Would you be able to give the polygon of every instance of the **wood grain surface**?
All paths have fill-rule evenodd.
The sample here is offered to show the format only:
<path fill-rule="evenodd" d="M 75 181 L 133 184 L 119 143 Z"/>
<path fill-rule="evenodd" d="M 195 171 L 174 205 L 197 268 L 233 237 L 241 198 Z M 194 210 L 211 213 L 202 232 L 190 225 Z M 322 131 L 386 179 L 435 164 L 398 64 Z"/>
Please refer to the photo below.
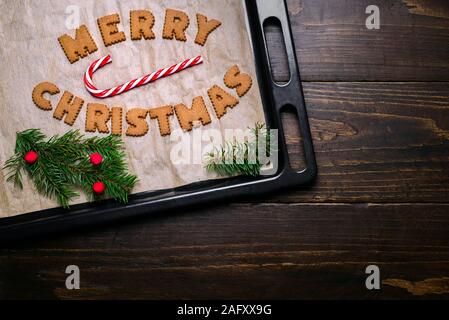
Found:
<path fill-rule="evenodd" d="M 445 0 L 413 1 L 387 0 L 375 1 L 381 12 L 380 20 L 381 30 L 368 30 L 365 26 L 365 21 L 368 16 L 365 12 L 366 7 L 374 3 L 370 0 L 288 0 L 291 26 L 294 37 L 301 75 L 303 81 L 449 81 L 449 17 L 444 18 L 440 15 L 449 15 L 449 2 Z M 281 68 L 279 76 L 286 77 Z"/>
<path fill-rule="evenodd" d="M 151 219 L 145 218 L 78 231 L 44 240 L 19 244 L 0 250 L 0 298 L 88 298 L 207 299 L 218 298 L 287 299 L 334 298 L 373 299 L 398 298 L 449 298 L 449 81 L 449 10 L 447 1 L 377 0 L 381 13 L 381 30 L 367 30 L 365 8 L 372 2 L 365 0 L 288 0 L 289 11 L 318 164 L 318 178 L 312 186 L 296 190 L 284 190 L 271 196 L 163 214 Z M 288 117 L 284 120 L 292 163 L 301 167 L 301 139 L 295 135 L 295 119 Z M 72 263 L 81 268 L 81 290 L 71 291 L 65 289 L 65 267 Z M 382 280 L 381 289 L 369 291 L 365 287 L 365 268 L 372 263 L 380 267 Z M 271 51 L 277 78 L 284 81 L 289 79 L 275 44 Z M 274 28 L 269 27 L 267 36 L 275 39 Z"/>

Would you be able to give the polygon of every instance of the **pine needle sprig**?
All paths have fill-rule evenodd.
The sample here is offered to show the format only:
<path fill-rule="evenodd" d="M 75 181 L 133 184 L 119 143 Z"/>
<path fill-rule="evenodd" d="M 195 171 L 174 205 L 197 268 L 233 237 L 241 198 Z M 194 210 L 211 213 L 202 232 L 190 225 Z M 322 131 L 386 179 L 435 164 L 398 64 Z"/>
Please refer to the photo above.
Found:
<path fill-rule="evenodd" d="M 92 191 L 92 186 L 96 181 L 101 181 L 107 186 L 103 197 L 109 197 L 126 204 L 129 195 L 138 180 L 136 176 L 129 174 L 125 159 L 124 146 L 123 142 L 119 136 L 114 136 L 85 138 L 78 130 L 72 130 L 60 136 L 56 135 L 46 141 L 46 136 L 38 129 L 31 129 L 17 133 L 16 141 L 15 154 L 6 161 L 3 169 L 7 171 L 7 181 L 12 182 L 18 188 L 23 189 L 23 177 L 22 172 L 26 172 L 34 184 L 37 191 L 46 197 L 56 199 L 61 206 L 68 208 L 70 203 L 74 198 L 79 196 L 78 190 L 82 190 L 91 201 L 101 197 Z M 25 154 L 31 150 L 37 152 L 39 156 L 38 160 L 32 165 L 26 163 L 24 159 Z M 90 162 L 90 156 L 94 153 L 100 153 L 105 160 L 98 166 L 93 166 Z"/>
<path fill-rule="evenodd" d="M 259 142 L 266 143 L 266 148 L 261 150 L 266 150 L 266 156 L 275 151 L 272 145 L 271 146 L 272 138 L 270 132 L 264 123 L 256 123 L 253 129 L 251 127 L 251 136 L 249 140 L 243 142 L 235 141 L 227 141 L 219 147 L 215 147 L 212 151 L 206 154 L 205 159 L 205 167 L 208 172 L 216 173 L 222 176 L 231 176 L 242 175 L 255 177 L 259 175 L 262 167 L 265 163 L 260 163 L 259 151 Z"/>

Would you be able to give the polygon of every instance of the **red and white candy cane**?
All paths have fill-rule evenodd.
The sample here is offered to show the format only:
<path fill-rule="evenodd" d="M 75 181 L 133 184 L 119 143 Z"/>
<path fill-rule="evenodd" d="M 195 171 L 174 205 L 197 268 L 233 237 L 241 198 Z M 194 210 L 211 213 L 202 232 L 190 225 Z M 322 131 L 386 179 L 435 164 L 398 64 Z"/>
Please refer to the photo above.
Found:
<path fill-rule="evenodd" d="M 203 60 L 202 56 L 198 56 L 184 61 L 167 68 L 160 69 L 152 73 L 130 81 L 112 88 L 104 90 L 98 89 L 94 86 L 92 78 L 94 72 L 112 62 L 111 55 L 106 56 L 97 60 L 90 64 L 84 76 L 84 83 L 87 90 L 94 96 L 98 98 L 105 98 L 115 96 L 155 81 L 161 78 L 169 76 L 193 66 L 201 64 Z"/>

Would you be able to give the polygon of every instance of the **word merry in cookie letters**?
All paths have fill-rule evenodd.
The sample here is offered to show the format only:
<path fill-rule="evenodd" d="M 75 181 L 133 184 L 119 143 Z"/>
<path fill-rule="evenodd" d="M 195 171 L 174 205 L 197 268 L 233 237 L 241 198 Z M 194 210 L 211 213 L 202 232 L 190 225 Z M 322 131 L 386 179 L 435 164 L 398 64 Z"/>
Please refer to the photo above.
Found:
<path fill-rule="evenodd" d="M 130 109 L 126 112 L 125 118 L 127 126 L 125 135 L 137 137 L 146 135 L 149 130 L 147 118 L 157 121 L 161 136 L 171 135 L 170 117 L 176 117 L 181 128 L 185 131 L 191 131 L 196 124 L 206 125 L 211 123 L 211 117 L 203 97 L 198 96 L 193 99 L 190 107 L 183 103 L 152 108 L 138 107 Z M 252 87 L 252 79 L 249 74 L 241 72 L 238 66 L 234 64 L 226 73 L 223 79 L 225 86 L 230 89 L 226 90 L 221 86 L 213 85 L 207 91 L 208 97 L 218 119 L 224 116 L 229 108 L 234 108 L 239 102 L 239 98 L 243 97 Z M 84 100 L 67 91 L 62 94 L 55 109 L 46 95 L 54 96 L 61 92 L 58 86 L 50 82 L 43 82 L 34 87 L 32 94 L 33 102 L 40 110 L 53 111 L 53 117 L 71 126 L 75 123 L 84 105 Z M 123 135 L 123 107 L 117 106 L 110 108 L 106 104 L 88 103 L 86 109 L 85 131 L 119 135 Z M 234 90 L 235 94 L 229 91 Z"/>
<path fill-rule="evenodd" d="M 98 47 L 89 30 L 86 25 L 82 25 L 75 31 L 75 37 L 65 34 L 59 37 L 58 40 L 66 56 L 70 63 L 74 63 L 97 51 Z M 130 38 L 134 41 L 155 39 L 156 36 L 153 30 L 155 23 L 155 18 L 152 12 L 148 10 L 132 10 L 130 13 Z M 183 11 L 171 9 L 167 9 L 165 15 L 162 38 L 169 40 L 187 41 L 186 30 L 190 24 L 189 16 Z M 103 42 L 106 47 L 117 44 L 126 40 L 126 36 L 125 32 L 119 30 L 119 25 L 121 21 L 119 14 L 115 13 L 97 19 L 97 23 L 102 37 Z M 204 46 L 210 34 L 222 24 L 219 20 L 211 19 L 202 14 L 196 13 L 197 27 L 197 32 L 194 42 L 199 45 Z"/>

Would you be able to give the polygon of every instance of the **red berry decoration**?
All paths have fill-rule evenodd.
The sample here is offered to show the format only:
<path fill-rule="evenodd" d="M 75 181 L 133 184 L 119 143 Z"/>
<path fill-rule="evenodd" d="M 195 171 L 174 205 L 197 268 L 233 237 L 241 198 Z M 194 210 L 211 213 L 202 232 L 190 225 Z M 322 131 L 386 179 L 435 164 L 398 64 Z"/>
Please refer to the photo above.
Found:
<path fill-rule="evenodd" d="M 106 188 L 105 184 L 102 182 L 95 182 L 93 185 L 92 190 L 93 188 L 94 193 L 99 194 L 97 195 L 103 194 Z"/>
<path fill-rule="evenodd" d="M 38 153 L 34 151 L 29 151 L 25 154 L 24 158 L 25 162 L 30 165 L 34 164 L 38 159 Z"/>
<path fill-rule="evenodd" d="M 103 161 L 103 157 L 98 153 L 94 153 L 90 155 L 90 161 L 92 165 L 96 166 L 100 165 Z"/>

